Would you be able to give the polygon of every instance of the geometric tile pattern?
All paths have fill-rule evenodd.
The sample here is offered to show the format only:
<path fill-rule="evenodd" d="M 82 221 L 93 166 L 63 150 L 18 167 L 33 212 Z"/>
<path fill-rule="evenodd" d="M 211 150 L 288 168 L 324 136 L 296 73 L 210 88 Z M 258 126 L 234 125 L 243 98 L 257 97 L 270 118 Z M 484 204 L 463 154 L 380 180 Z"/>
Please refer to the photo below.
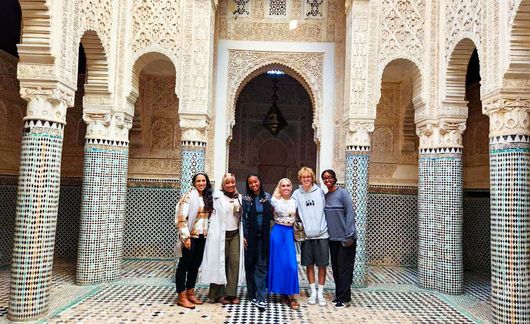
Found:
<path fill-rule="evenodd" d="M 463 253 L 462 234 L 463 212 L 463 186 L 461 153 L 442 153 L 440 154 L 420 154 L 419 171 L 419 238 L 420 242 L 419 247 L 420 251 L 419 255 L 420 281 L 422 287 L 433 289 L 449 294 L 461 294 L 463 290 Z"/>
<path fill-rule="evenodd" d="M 435 216 L 435 223 L 437 227 L 437 263 L 436 274 L 437 290 L 443 293 L 452 294 L 463 294 L 463 236 L 462 232 L 463 228 L 463 185 L 462 162 L 462 154 L 438 154 L 436 169 L 437 173 L 435 191 L 434 189 L 436 211 Z"/>
<path fill-rule="evenodd" d="M 417 266 L 418 242 L 418 227 L 417 194 L 408 195 L 368 193 L 367 224 L 366 238 L 367 254 L 368 264 L 374 265 Z"/>
<path fill-rule="evenodd" d="M 189 146 L 185 147 L 183 146 L 181 151 L 182 161 L 182 167 L 180 181 L 181 179 L 180 190 L 180 196 L 186 193 L 191 189 L 192 185 L 192 177 L 198 172 L 204 172 L 205 166 L 205 147 L 195 147 Z"/>
<path fill-rule="evenodd" d="M 499 323 L 515 322 L 520 323 L 530 323 L 530 287 L 529 283 L 530 271 L 530 165 L 530 143 L 526 142 L 518 143 L 493 143 L 490 139 L 491 229 L 491 270 L 493 313 L 494 320 Z"/>
<path fill-rule="evenodd" d="M 127 186 L 128 148 L 124 146 L 90 144 L 86 142 L 84 152 L 84 171 L 78 258 L 77 267 L 77 283 L 82 284 L 91 284 L 119 279 L 121 273 L 121 262 L 122 258 Z"/>
<path fill-rule="evenodd" d="M 15 223 L 16 207 L 17 189 L 16 185 L 0 185 L 0 208 L 1 212 L 0 223 L 0 266 L 6 265 L 11 263 L 13 244 L 14 227 Z"/>
<path fill-rule="evenodd" d="M 418 234 L 418 280 L 421 287 L 428 289 L 436 289 L 436 277 L 435 279 L 436 270 L 437 236 L 435 222 L 435 197 L 432 191 L 436 185 L 436 160 L 428 156 L 420 155 L 418 169 Z"/>
<path fill-rule="evenodd" d="M 56 236 L 54 253 L 56 257 L 61 257 L 73 259 L 77 258 L 78 249 L 81 202 L 82 188 L 78 185 L 63 185 L 61 186 L 58 210 Z"/>
<path fill-rule="evenodd" d="M 345 181 L 345 189 L 349 192 L 352 197 L 355 214 L 357 237 L 357 248 L 353 276 L 353 287 L 366 287 L 367 267 L 366 235 L 367 227 L 367 211 L 368 189 L 368 180 L 369 152 L 355 151 L 346 151 Z"/>
<path fill-rule="evenodd" d="M 176 255 L 175 250 L 177 236 L 175 224 L 175 207 L 178 200 L 178 190 L 174 188 L 138 187 L 128 188 L 127 199 L 127 207 L 125 220 L 124 253 L 124 258 L 151 258 L 155 259 L 166 258 L 172 258 Z"/>
<path fill-rule="evenodd" d="M 50 323 L 77 323 L 181 322 L 194 323 L 205 321 L 216 323 L 311 323 L 323 322 L 334 323 L 462 323 L 489 322 L 492 307 L 483 301 L 488 299 L 487 290 L 489 279 L 479 275 L 466 273 L 466 294 L 462 296 L 448 296 L 414 287 L 415 268 L 389 267 L 369 267 L 368 288 L 352 289 L 352 303 L 350 307 L 337 310 L 329 303 L 333 297 L 334 287 L 331 274 L 324 296 L 328 302 L 326 306 L 307 305 L 307 295 L 304 291 L 298 296 L 301 306 L 300 310 L 294 311 L 280 301 L 279 296 L 274 295 L 269 297 L 266 312 L 260 312 L 246 299 L 246 288 L 241 285 L 237 291 L 242 304 L 224 306 L 206 303 L 191 310 L 176 306 L 176 294 L 171 280 L 173 261 L 125 260 L 122 280 L 93 286 L 74 286 L 75 268 L 73 264 L 61 260 L 54 265 L 53 275 L 52 298 L 55 302 L 44 319 Z M 0 318 L 7 307 L 7 290 L 9 278 L 9 270 L 0 270 Z M 197 286 L 196 292 L 199 299 L 207 301 L 208 285 L 201 284 Z M 306 290 L 307 282 L 302 280 L 302 291 Z M 476 289 L 484 290 L 486 295 L 477 294 Z M 299 266 L 301 273 L 306 272 Z"/>
<path fill-rule="evenodd" d="M 9 315 L 12 319 L 30 319 L 41 315 L 46 311 L 49 301 L 49 286 L 52 269 L 60 185 L 61 158 L 64 126 L 61 124 L 48 122 L 44 125 L 39 121 L 27 120 L 25 124 L 21 150 L 16 219 L 15 223 L 13 256 L 10 298 Z"/>
<path fill-rule="evenodd" d="M 490 198 L 486 197 L 465 197 L 463 203 L 464 211 L 463 235 L 464 251 L 464 266 L 466 270 L 471 270 L 490 276 L 491 252 L 490 225 Z"/>

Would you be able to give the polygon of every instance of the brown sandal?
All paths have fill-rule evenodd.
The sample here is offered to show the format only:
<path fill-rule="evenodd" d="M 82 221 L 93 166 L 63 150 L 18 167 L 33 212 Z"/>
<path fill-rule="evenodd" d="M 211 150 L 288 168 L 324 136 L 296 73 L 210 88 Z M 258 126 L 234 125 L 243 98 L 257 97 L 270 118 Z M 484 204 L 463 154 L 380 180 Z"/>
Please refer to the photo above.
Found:
<path fill-rule="evenodd" d="M 298 310 L 300 306 L 296 299 L 292 298 L 294 299 L 290 299 L 290 308 L 294 310 Z"/>
<path fill-rule="evenodd" d="M 232 298 L 231 300 L 231 304 L 237 305 L 240 304 L 240 300 L 236 297 L 230 297 Z"/>

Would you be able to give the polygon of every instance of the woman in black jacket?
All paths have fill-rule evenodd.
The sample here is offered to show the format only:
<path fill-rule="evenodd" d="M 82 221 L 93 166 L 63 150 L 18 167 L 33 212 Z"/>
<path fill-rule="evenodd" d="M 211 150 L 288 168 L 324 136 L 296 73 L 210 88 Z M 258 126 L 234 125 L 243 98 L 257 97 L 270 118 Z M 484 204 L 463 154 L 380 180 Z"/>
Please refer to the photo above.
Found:
<path fill-rule="evenodd" d="M 243 224 L 245 255 L 245 269 L 246 275 L 248 296 L 252 304 L 256 305 L 261 311 L 266 309 L 268 259 L 269 249 L 270 222 L 273 218 L 271 202 L 271 197 L 269 193 L 264 192 L 260 177 L 256 174 L 251 174 L 247 177 L 246 186 L 246 194 L 243 198 Z"/>

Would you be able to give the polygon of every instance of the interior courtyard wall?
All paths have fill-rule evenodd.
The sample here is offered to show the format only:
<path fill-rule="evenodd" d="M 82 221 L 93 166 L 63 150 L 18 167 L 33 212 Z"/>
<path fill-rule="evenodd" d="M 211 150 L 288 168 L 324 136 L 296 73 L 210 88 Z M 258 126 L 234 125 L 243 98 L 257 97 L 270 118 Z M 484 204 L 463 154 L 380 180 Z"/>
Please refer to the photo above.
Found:
<path fill-rule="evenodd" d="M 308 36 L 304 36 L 306 32 L 302 36 L 302 38 L 306 37 L 309 41 L 330 41 L 329 32 L 325 28 L 330 28 L 327 23 L 316 23 L 311 21 L 306 23 L 309 26 L 299 30 L 306 30 Z M 229 35 L 241 35 L 248 32 L 253 29 L 244 28 L 249 24 L 248 19 L 252 20 L 254 18 L 246 18 L 241 16 L 236 19 L 227 16 L 226 21 L 226 34 L 228 39 Z M 148 47 L 154 47 L 158 46 L 155 41 L 152 41 L 153 37 L 146 37 L 142 40 L 140 38 L 140 33 L 134 35 L 136 38 L 133 43 L 138 45 L 138 50 L 144 50 Z M 288 21 L 288 20 L 269 23 L 268 24 L 266 20 L 263 15 L 260 25 L 258 22 L 252 24 L 252 25 L 261 26 L 269 24 L 273 25 L 276 24 L 281 24 L 285 25 Z M 254 1 L 251 10 L 257 10 L 256 12 L 260 12 L 261 9 L 264 15 L 265 10 L 265 6 L 262 1 L 261 8 L 258 1 Z M 224 6 L 226 2 L 222 1 L 219 7 L 219 14 L 221 14 Z M 220 22 L 219 33 L 223 36 L 223 31 L 222 22 Z M 258 36 L 252 36 L 253 34 L 249 36 L 245 36 L 249 40 L 256 40 L 251 37 L 258 37 Z M 148 42 L 146 46 L 142 48 L 142 41 Z M 151 34 L 151 36 L 161 38 L 156 35 L 156 33 Z M 295 2 L 295 10 L 296 8 L 296 3 L 301 4 L 303 1 Z M 266 30 L 275 30 L 273 26 Z M 334 159 L 342 164 L 341 159 Z M 286 36 L 285 40 L 288 41 L 290 36 Z M 212 138 L 213 132 L 210 132 L 210 138 Z M 333 154 L 338 154 L 336 148 Z M 321 24 L 319 28 L 313 26 Z M 319 32 L 315 34 L 314 30 L 319 30 Z M 334 143 L 340 142 L 337 138 Z M 65 31 L 65 33 L 70 33 L 73 31 Z M 271 35 L 268 33 L 262 33 L 265 35 Z M 178 45 L 172 48 L 180 48 Z M 340 74 L 339 73 L 337 68 L 336 74 Z M 339 168 L 342 166 L 334 166 L 335 167 Z M 110 43 L 114 43 L 114 41 L 110 41 Z M 104 27 L 103 30 L 107 30 Z M 298 34 L 301 31 L 297 31 Z M 435 75 L 433 73 L 429 75 Z M 338 153 L 339 155 L 344 153 Z M 152 175 L 154 178 L 154 172 Z M 329 12 L 327 14 L 329 17 Z M 162 32 L 158 34 L 163 34 Z M 264 36 L 259 36 L 260 38 Z M 335 55 L 340 55 L 339 53 Z M 341 152 L 343 150 L 338 150 Z M 236 36 L 233 37 L 237 38 Z M 228 10 L 228 8 L 225 9 Z M 317 21 L 317 19 L 314 20 Z M 95 26 L 95 24 L 92 25 Z M 178 86 L 175 87 L 178 88 Z"/>

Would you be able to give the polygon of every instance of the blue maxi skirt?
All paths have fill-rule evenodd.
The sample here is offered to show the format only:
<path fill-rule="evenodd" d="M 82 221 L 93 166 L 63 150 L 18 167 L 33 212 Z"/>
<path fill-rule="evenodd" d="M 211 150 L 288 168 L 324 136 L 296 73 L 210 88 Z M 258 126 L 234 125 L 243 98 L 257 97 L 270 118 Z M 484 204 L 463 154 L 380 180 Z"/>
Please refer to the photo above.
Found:
<path fill-rule="evenodd" d="M 269 267 L 267 282 L 269 293 L 274 293 L 288 295 L 299 294 L 298 272 L 295 248 L 293 227 L 279 224 L 275 224 L 272 229 L 270 236 Z"/>

